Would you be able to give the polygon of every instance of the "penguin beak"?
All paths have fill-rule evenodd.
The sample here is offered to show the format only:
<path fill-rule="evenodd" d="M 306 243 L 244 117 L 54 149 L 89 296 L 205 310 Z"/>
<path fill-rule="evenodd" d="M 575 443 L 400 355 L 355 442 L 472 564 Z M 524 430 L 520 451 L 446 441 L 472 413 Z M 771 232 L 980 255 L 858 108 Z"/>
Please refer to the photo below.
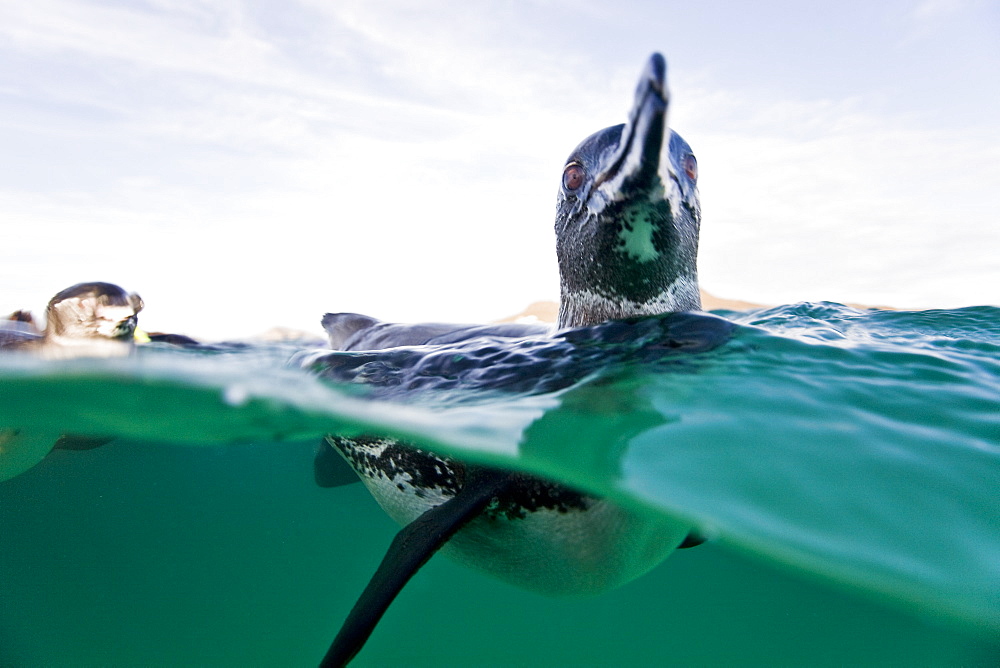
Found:
<path fill-rule="evenodd" d="M 130 340 L 134 337 L 134 333 L 137 325 L 137 317 L 133 315 L 117 323 L 112 338 L 126 340 Z"/>
<path fill-rule="evenodd" d="M 633 106 L 617 147 L 603 162 L 604 166 L 594 179 L 588 195 L 599 192 L 603 193 L 607 202 L 621 199 L 626 192 L 651 189 L 657 183 L 661 162 L 661 152 L 668 149 L 667 111 L 669 104 L 669 93 L 666 86 L 666 62 L 660 54 L 656 53 L 650 57 L 637 86 Z M 669 160 L 665 156 L 662 161 L 669 164 Z"/>
<path fill-rule="evenodd" d="M 132 306 L 118 306 L 102 305 L 97 307 L 94 317 L 94 321 L 97 335 L 108 339 L 131 339 L 137 324 L 137 316 Z"/>

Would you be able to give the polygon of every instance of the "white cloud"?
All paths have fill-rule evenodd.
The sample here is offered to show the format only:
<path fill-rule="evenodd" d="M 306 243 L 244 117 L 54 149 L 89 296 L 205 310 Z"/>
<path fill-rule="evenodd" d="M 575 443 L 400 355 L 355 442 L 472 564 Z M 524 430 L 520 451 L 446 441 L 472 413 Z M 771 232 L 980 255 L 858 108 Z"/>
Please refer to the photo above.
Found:
<path fill-rule="evenodd" d="M 904 33 L 904 43 L 916 43 L 937 39 L 953 39 L 957 37 L 966 40 L 967 44 L 955 45 L 960 49 L 967 49 L 972 44 L 983 39 L 996 45 L 996 29 L 1000 23 L 995 3 L 981 0 L 921 0 L 915 4 L 907 17 L 907 29 Z"/>
<path fill-rule="evenodd" d="M 998 302 L 1000 266 L 993 252 L 1000 238 L 991 219 L 1000 205 L 1000 193 L 986 184 L 1000 182 L 1000 134 L 995 127 L 927 128 L 909 117 L 881 117 L 855 110 L 855 103 L 784 104 L 745 99 L 733 103 L 746 119 L 722 124 L 736 129 L 725 133 L 709 132 L 701 136 L 702 194 L 705 217 L 702 251 L 702 279 L 710 289 L 736 297 L 778 302 L 823 299 L 918 307 L 951 306 Z"/>
<path fill-rule="evenodd" d="M 938 20 L 943 17 L 955 14 L 967 8 L 972 4 L 967 0 L 923 0 L 916 5 L 913 11 L 913 17 L 919 21 L 926 22 Z"/>

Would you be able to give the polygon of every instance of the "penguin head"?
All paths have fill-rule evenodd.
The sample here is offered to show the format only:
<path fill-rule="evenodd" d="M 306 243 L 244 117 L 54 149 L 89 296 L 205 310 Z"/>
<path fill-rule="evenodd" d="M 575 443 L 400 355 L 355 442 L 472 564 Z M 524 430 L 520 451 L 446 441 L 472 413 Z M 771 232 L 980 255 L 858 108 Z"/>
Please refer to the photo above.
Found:
<path fill-rule="evenodd" d="M 45 335 L 46 341 L 62 343 L 100 339 L 128 342 L 132 341 L 137 323 L 137 316 L 144 306 L 142 299 L 136 293 L 128 293 L 117 285 L 99 282 L 77 284 L 57 293 L 48 303 Z"/>
<path fill-rule="evenodd" d="M 689 145 L 667 125 L 669 95 L 666 85 L 666 65 L 662 55 L 652 54 L 640 79 L 627 123 L 603 129 L 582 141 L 566 160 L 558 195 L 555 227 L 562 294 L 559 324 L 564 327 L 594 324 L 611 318 L 662 312 L 699 309 L 696 261 L 701 212 L 697 186 L 697 161 Z"/>

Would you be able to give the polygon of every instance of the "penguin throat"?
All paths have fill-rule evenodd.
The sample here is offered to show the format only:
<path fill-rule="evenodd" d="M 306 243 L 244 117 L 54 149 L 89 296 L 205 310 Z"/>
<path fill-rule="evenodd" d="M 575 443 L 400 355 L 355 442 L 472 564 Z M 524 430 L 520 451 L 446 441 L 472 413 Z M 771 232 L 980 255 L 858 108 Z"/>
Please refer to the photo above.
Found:
<path fill-rule="evenodd" d="M 98 357 L 102 358 L 123 357 L 130 355 L 134 349 L 133 341 L 100 337 L 89 337 L 46 335 L 40 348 L 40 356 L 49 359 L 72 359 L 86 357 Z"/>
<path fill-rule="evenodd" d="M 668 312 L 691 311 L 701 310 L 700 294 L 696 276 L 681 276 L 660 293 L 652 298 L 642 301 L 636 301 L 621 297 L 613 298 L 585 289 L 571 290 L 563 289 L 561 298 L 558 321 L 558 328 L 591 326 L 610 320 L 639 316 L 654 315 Z"/>

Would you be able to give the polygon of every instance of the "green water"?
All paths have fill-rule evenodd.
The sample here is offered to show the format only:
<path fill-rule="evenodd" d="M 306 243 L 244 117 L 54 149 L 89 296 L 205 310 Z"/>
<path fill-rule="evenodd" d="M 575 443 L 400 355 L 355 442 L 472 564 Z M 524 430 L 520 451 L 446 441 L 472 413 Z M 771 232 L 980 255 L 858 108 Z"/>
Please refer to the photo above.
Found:
<path fill-rule="evenodd" d="M 1000 658 L 1000 410 L 1000 309 L 982 308 L 918 314 L 864 313 L 824 304 L 729 316 L 740 324 L 729 341 L 713 349 L 651 359 L 647 340 L 596 335 L 599 364 L 548 388 L 486 393 L 458 388 L 408 401 L 377 399 L 284 365 L 294 349 L 267 345 L 209 353 L 151 346 L 132 359 L 49 363 L 10 357 L 0 360 L 0 429 L 20 429 L 19 439 L 62 433 L 119 435 L 111 444 L 90 451 L 55 451 L 0 486 L 0 665 L 315 665 L 396 531 L 360 485 L 321 490 L 312 483 L 313 444 L 325 431 L 377 431 L 403 436 L 463 457 L 526 468 L 651 510 L 685 516 L 714 537 L 711 543 L 674 554 L 653 572 L 612 593 L 587 599 L 553 599 L 518 590 L 436 557 L 403 591 L 355 663 L 360 665 L 996 665 Z M 584 344 L 538 350 L 573 357 Z"/>

